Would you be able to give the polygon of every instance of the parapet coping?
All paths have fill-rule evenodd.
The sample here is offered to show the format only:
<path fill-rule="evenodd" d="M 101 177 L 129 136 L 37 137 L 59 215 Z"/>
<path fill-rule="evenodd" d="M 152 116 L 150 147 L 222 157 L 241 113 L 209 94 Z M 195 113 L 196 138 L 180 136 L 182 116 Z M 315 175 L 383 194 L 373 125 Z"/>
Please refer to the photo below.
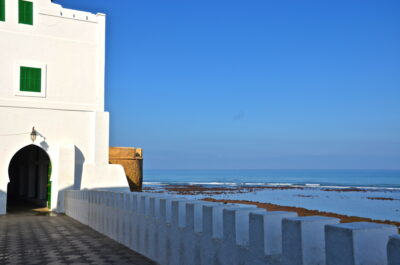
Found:
<path fill-rule="evenodd" d="M 396 226 L 392 225 L 386 224 L 381 224 L 369 222 L 353 222 L 349 223 L 345 223 L 330 225 L 330 226 L 341 229 L 358 230 L 378 229 L 385 228 L 392 228 Z"/>
<path fill-rule="evenodd" d="M 40 15 L 50 16 L 62 18 L 67 19 L 75 20 L 83 22 L 95 23 L 99 23 L 98 17 L 103 17 L 106 15 L 102 13 L 95 14 L 88 12 L 81 11 L 70 9 L 65 8 L 55 9 L 49 9 L 41 8 L 39 12 Z"/>
<path fill-rule="evenodd" d="M 331 217 L 319 216 L 301 216 L 299 217 L 288 218 L 285 220 L 300 222 L 314 222 L 327 221 L 338 220 L 338 221 L 341 219 Z"/>

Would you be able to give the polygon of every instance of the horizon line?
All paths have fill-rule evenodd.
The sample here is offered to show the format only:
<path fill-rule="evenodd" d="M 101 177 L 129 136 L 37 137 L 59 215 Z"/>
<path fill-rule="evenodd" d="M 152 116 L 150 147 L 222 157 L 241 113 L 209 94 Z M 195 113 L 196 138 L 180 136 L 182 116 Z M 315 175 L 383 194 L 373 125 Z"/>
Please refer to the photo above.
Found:
<path fill-rule="evenodd" d="M 167 169 L 163 168 L 157 169 L 151 168 L 153 169 L 143 169 L 146 170 L 195 170 L 217 170 L 215 171 L 224 170 L 387 170 L 391 170 L 400 171 L 400 168 L 389 168 L 385 169 L 379 168 L 336 168 L 338 169 L 330 168 L 286 168 L 288 169 L 282 168 L 253 168 L 249 169 L 241 168 L 230 168 L 210 169 L 201 169 L 195 168 L 191 169 L 179 168 L 181 169 L 175 168 L 171 168 Z"/>

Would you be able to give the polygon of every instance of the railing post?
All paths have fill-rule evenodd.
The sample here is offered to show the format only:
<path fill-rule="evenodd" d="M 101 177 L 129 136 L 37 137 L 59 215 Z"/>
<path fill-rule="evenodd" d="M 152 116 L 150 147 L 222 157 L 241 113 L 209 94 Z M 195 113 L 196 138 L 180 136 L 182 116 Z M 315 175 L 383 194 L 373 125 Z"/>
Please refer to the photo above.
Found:
<path fill-rule="evenodd" d="M 308 216 L 306 217 L 300 217 L 283 219 L 282 226 L 282 231 L 283 235 L 282 240 L 282 252 L 283 250 L 282 263 L 285 265 L 318 265 L 325 264 L 325 236 L 324 229 L 326 225 L 339 223 L 339 219 L 320 216 Z"/>
<path fill-rule="evenodd" d="M 390 236 L 398 232 L 396 226 L 365 222 L 356 222 L 352 223 L 347 223 L 332 225 L 327 225 L 325 229 L 326 251 L 327 265 L 338 265 L 342 264 L 351 265 L 356 265 L 360 264 L 367 265 L 373 265 L 378 264 L 383 265 L 387 265 L 387 246 Z"/>
<path fill-rule="evenodd" d="M 395 235 L 391 236 L 387 246 L 388 264 L 389 265 L 400 265 L 400 235 L 396 234 L 398 235 Z"/>
<path fill-rule="evenodd" d="M 128 224 L 128 229 L 129 233 L 128 244 L 129 248 L 136 251 L 137 247 L 137 232 L 138 234 L 137 225 L 138 218 L 137 207 L 138 206 L 137 199 L 137 193 L 133 192 L 134 193 L 129 193 L 128 197 L 128 209 L 129 213 Z"/>
<path fill-rule="evenodd" d="M 183 264 L 188 265 L 200 264 L 201 260 L 201 250 L 203 246 L 202 241 L 203 236 L 202 232 L 203 228 L 203 206 L 208 205 L 216 205 L 216 203 L 207 202 L 199 201 L 190 201 L 186 203 L 186 226 L 183 233 L 183 244 L 185 247 L 184 251 Z"/>
<path fill-rule="evenodd" d="M 171 217 L 171 225 L 168 233 L 169 240 L 171 244 L 171 249 L 170 264 L 182 264 L 183 260 L 184 252 L 185 247 L 183 243 L 183 232 L 186 225 L 186 203 L 190 201 L 184 198 L 175 198 L 171 203 L 172 216 Z"/>
<path fill-rule="evenodd" d="M 249 237 L 249 252 L 248 263 L 253 264 L 277 263 L 280 261 L 282 253 L 282 219 L 296 217 L 297 213 L 293 212 L 271 211 L 272 212 L 256 213 L 250 213 L 250 223 L 249 228 L 250 232 Z"/>
<path fill-rule="evenodd" d="M 169 197 L 165 197 L 160 199 L 160 207 L 159 238 L 158 247 L 159 251 L 158 262 L 161 264 L 170 264 L 171 252 L 171 244 L 169 236 L 169 231 L 171 227 L 171 223 L 172 209 L 171 205 L 172 203 L 172 197 Z"/>
<path fill-rule="evenodd" d="M 231 265 L 236 264 L 244 264 L 246 252 L 245 249 L 247 249 L 249 245 L 249 219 L 250 213 L 266 213 L 265 209 L 256 208 L 234 207 L 230 207 L 223 210 L 223 237 L 222 250 L 219 255 L 218 259 L 221 264 Z"/>

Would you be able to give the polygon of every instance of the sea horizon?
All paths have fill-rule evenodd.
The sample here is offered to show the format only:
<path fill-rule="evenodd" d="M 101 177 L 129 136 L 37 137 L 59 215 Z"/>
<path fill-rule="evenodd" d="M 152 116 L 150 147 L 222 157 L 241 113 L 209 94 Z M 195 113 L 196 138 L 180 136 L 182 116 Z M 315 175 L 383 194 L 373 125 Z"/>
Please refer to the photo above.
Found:
<path fill-rule="evenodd" d="M 145 185 L 169 184 L 180 185 L 208 185 L 227 186 L 250 185 L 284 185 L 288 186 L 292 185 L 309 186 L 348 187 L 378 188 L 400 188 L 400 169 L 146 169 L 144 172 L 144 178 L 143 180 Z"/>

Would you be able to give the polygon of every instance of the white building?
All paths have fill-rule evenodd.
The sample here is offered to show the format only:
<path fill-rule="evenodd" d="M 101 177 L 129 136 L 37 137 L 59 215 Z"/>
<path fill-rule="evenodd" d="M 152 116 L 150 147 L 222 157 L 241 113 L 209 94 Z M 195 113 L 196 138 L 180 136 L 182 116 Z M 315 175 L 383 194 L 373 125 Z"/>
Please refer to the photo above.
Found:
<path fill-rule="evenodd" d="M 51 209 L 63 212 L 63 192 L 68 189 L 88 189 L 110 187 L 128 187 L 124 171 L 120 165 L 108 165 L 109 135 L 109 114 L 104 111 L 105 27 L 105 15 L 88 13 L 63 8 L 49 0 L 0 0 L 0 158 L 0 215 L 7 212 L 7 197 L 10 201 L 15 199 L 32 202 L 44 206 L 51 200 Z M 40 134 L 32 145 L 30 134 L 33 126 Z M 51 183 L 51 193 L 46 191 Z"/>

